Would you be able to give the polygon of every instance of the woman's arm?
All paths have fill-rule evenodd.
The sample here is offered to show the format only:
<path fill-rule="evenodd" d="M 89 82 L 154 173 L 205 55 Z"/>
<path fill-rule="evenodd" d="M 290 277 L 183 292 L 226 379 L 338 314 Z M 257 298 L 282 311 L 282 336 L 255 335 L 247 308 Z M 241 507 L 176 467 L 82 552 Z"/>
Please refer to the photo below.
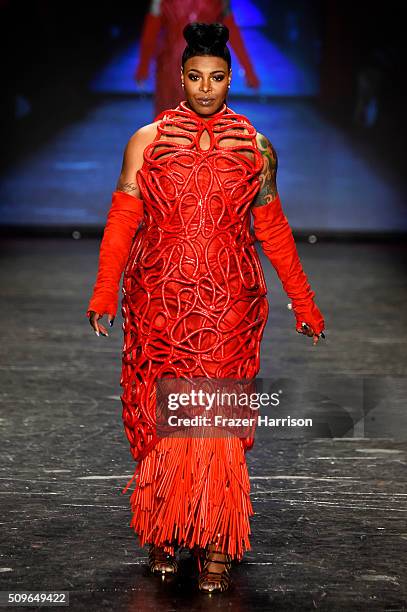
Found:
<path fill-rule="evenodd" d="M 257 89 L 260 85 L 260 82 L 249 56 L 239 28 L 235 21 L 233 13 L 230 6 L 230 0 L 222 0 L 222 7 L 223 23 L 229 28 L 229 41 L 231 46 L 235 52 L 239 62 L 245 71 L 245 75 L 246 83 L 249 87 Z"/>
<path fill-rule="evenodd" d="M 109 211 L 100 246 L 98 270 L 92 296 L 89 302 L 86 313 L 95 332 L 99 335 L 99 330 L 104 335 L 108 335 L 106 329 L 96 321 L 104 315 L 108 314 L 108 321 L 111 326 L 117 312 L 120 280 L 127 261 L 134 236 L 143 215 L 143 205 L 136 179 L 137 171 L 142 167 L 144 148 L 154 139 L 156 132 L 156 122 L 140 129 L 131 137 L 125 148 L 121 171 L 115 190 L 112 195 L 112 203 Z"/>
<path fill-rule="evenodd" d="M 324 330 L 324 319 L 313 299 L 315 295 L 303 270 L 290 226 L 282 208 L 276 182 L 278 163 L 276 151 L 266 137 L 259 133 L 256 138 L 258 147 L 263 157 L 263 167 L 260 177 L 260 189 L 253 203 L 252 210 L 254 221 L 254 232 L 256 237 L 261 243 L 263 251 L 271 262 L 277 273 L 288 296 L 291 300 L 296 319 L 296 331 L 314 337 L 314 345 L 319 340 L 319 334 Z M 308 324 L 308 331 L 302 327 L 302 323 Z"/>
<path fill-rule="evenodd" d="M 120 191 L 134 196 L 140 198 L 140 193 L 138 185 L 136 181 L 136 177 L 138 170 L 142 168 L 144 151 L 146 147 L 154 138 L 157 132 L 158 121 L 141 128 L 135 132 L 128 142 L 125 148 L 123 158 L 121 170 L 116 187 L 116 191 Z"/>
<path fill-rule="evenodd" d="M 260 189 L 254 202 L 253 206 L 264 206 L 274 199 L 275 199 L 278 194 L 277 186 L 276 182 L 278 165 L 278 160 L 277 153 L 268 139 L 257 131 L 256 141 L 258 148 L 263 157 L 263 167 L 260 176 Z"/>
<path fill-rule="evenodd" d="M 149 68 L 151 60 L 157 48 L 158 36 L 162 26 L 161 15 L 161 0 L 152 0 L 149 11 L 144 20 L 141 36 L 140 49 L 140 58 L 134 74 L 135 81 L 144 81 L 148 76 Z"/>

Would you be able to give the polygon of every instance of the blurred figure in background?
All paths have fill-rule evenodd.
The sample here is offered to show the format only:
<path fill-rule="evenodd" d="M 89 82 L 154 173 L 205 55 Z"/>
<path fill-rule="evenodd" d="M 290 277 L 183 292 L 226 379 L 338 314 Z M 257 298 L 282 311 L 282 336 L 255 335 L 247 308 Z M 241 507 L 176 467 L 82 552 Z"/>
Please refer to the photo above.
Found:
<path fill-rule="evenodd" d="M 184 45 L 182 31 L 186 23 L 196 21 L 209 23 L 214 22 L 222 22 L 228 27 L 230 35 L 230 43 L 245 73 L 246 84 L 250 87 L 256 89 L 260 86 L 260 82 L 256 74 L 247 52 L 245 45 L 231 10 L 229 0 L 152 0 L 149 12 L 146 16 L 143 27 L 140 49 L 140 59 L 134 75 L 136 82 L 141 82 L 147 78 L 151 61 L 154 56 L 156 60 L 155 91 L 155 117 L 163 110 L 177 106 L 184 97 L 184 93 L 181 88 L 179 76 L 180 68 L 180 59 Z"/>
<path fill-rule="evenodd" d="M 377 123 L 380 110 L 380 97 L 384 72 L 384 62 L 383 54 L 379 49 L 375 49 L 367 59 L 360 67 L 357 76 L 357 86 L 356 101 L 353 120 L 356 126 L 362 128 L 371 128 Z"/>

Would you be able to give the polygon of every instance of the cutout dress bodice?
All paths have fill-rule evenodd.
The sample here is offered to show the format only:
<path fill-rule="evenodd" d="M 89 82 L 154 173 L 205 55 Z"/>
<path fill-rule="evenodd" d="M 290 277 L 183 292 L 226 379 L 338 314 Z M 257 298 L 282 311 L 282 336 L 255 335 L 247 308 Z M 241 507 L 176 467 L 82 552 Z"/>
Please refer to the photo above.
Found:
<path fill-rule="evenodd" d="M 234 112 L 224 104 L 219 111 L 208 117 L 200 117 L 183 100 L 177 108 L 164 111 L 159 117 L 156 138 L 144 149 L 144 163 L 136 175 L 144 205 L 144 218 L 134 240 L 124 273 L 122 309 L 125 335 L 122 378 L 125 426 L 135 460 L 143 457 L 154 444 L 155 379 L 168 377 L 253 378 L 259 370 L 260 342 L 268 313 L 267 290 L 260 262 L 250 230 L 250 207 L 260 187 L 259 175 L 263 164 L 256 142 L 256 131 L 247 118 Z M 206 131 L 206 143 L 202 138 Z"/>

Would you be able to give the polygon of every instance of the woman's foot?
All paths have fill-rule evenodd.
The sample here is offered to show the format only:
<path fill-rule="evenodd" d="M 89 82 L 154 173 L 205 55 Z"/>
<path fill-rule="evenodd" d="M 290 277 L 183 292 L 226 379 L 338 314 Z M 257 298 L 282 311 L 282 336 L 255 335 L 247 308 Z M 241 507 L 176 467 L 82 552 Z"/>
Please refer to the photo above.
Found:
<path fill-rule="evenodd" d="M 231 567 L 231 559 L 230 555 L 217 551 L 213 545 L 210 545 L 206 551 L 206 555 L 202 570 L 200 572 L 198 582 L 198 586 L 201 591 L 211 592 L 222 591 L 226 591 L 229 587 L 231 583 L 230 571 Z"/>
<path fill-rule="evenodd" d="M 176 574 L 178 570 L 178 563 L 174 555 L 172 555 L 164 551 L 163 547 L 158 547 L 154 545 L 150 545 L 149 554 L 149 566 L 152 573 L 167 574 Z"/>

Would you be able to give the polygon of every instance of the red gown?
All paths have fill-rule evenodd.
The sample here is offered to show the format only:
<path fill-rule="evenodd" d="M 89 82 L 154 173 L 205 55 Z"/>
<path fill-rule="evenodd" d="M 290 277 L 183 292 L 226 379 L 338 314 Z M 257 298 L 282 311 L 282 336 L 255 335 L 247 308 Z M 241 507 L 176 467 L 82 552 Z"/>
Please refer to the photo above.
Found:
<path fill-rule="evenodd" d="M 166 109 L 176 107 L 184 92 L 181 86 L 180 70 L 182 53 L 186 45 L 182 32 L 187 23 L 196 21 L 205 23 L 222 22 L 228 27 L 230 36 L 230 43 L 238 58 L 239 62 L 246 74 L 248 82 L 254 87 L 258 87 L 260 83 L 257 77 L 238 27 L 231 12 L 225 13 L 224 3 L 220 0 L 160 0 L 159 9 L 148 13 L 144 23 L 140 48 L 140 59 L 136 74 L 137 79 L 143 80 L 147 77 L 149 65 L 153 55 L 156 59 L 155 84 L 155 115 Z"/>
<path fill-rule="evenodd" d="M 133 515 L 131 524 L 139 535 L 141 546 L 147 542 L 166 546 L 171 553 L 174 545 L 203 547 L 215 540 L 224 551 L 239 559 L 249 547 L 249 518 L 253 511 L 249 497 L 250 487 L 244 452 L 253 444 L 250 438 L 157 438 L 155 432 L 155 404 L 154 385 L 158 378 L 187 376 L 192 377 L 251 379 L 259 372 L 260 343 L 268 314 L 267 291 L 262 269 L 250 229 L 250 206 L 259 188 L 259 175 L 264 161 L 255 143 L 256 131 L 247 118 L 234 112 L 224 104 L 218 112 L 203 120 L 182 101 L 177 108 L 162 112 L 156 139 L 144 150 L 144 164 L 136 176 L 144 205 L 144 218 L 134 239 L 124 273 L 122 306 L 124 341 L 121 383 L 124 425 L 134 459 L 139 462 L 133 477 L 124 490 L 136 479 L 136 486 L 131 498 Z M 200 148 L 200 138 L 206 128 L 211 142 L 207 150 Z"/>
<path fill-rule="evenodd" d="M 122 307 L 124 340 L 121 373 L 123 421 L 133 457 L 139 463 L 123 492 L 136 480 L 136 486 L 131 496 L 132 524 L 142 544 L 153 543 L 173 553 L 175 545 L 204 548 L 211 542 L 238 559 L 249 547 L 249 518 L 253 512 L 245 453 L 253 444 L 253 433 L 219 436 L 193 437 L 160 436 L 156 421 L 156 391 L 163 379 L 166 384 L 205 380 L 217 385 L 219 380 L 253 381 L 259 370 L 260 344 L 268 314 L 267 288 L 253 239 L 260 240 L 264 252 L 275 268 L 293 307 L 298 332 L 305 321 L 317 335 L 324 329 L 324 320 L 313 299 L 314 295 L 300 262 L 293 236 L 278 195 L 261 206 L 251 207 L 259 188 L 263 158 L 256 145 L 256 131 L 247 118 L 234 112 L 225 105 L 213 115 L 203 119 L 182 101 L 176 109 L 164 111 L 159 117 L 157 136 L 144 150 L 144 164 L 136 175 L 142 199 L 120 192 L 114 192 L 101 246 L 97 279 L 87 311 L 116 316 L 119 281 L 124 268 Z M 201 137 L 206 129 L 210 147 L 201 148 Z M 250 209 L 254 218 L 254 237 L 250 232 Z"/>
<path fill-rule="evenodd" d="M 161 22 L 163 26 L 163 36 L 160 42 L 156 58 L 155 93 L 155 110 L 157 114 L 164 109 L 173 108 L 183 96 L 180 72 L 181 64 L 180 59 L 186 44 L 181 31 L 189 21 L 195 21 L 208 23 L 222 21 L 221 0 L 184 0 L 175 2 L 168 0 L 161 0 Z"/>

